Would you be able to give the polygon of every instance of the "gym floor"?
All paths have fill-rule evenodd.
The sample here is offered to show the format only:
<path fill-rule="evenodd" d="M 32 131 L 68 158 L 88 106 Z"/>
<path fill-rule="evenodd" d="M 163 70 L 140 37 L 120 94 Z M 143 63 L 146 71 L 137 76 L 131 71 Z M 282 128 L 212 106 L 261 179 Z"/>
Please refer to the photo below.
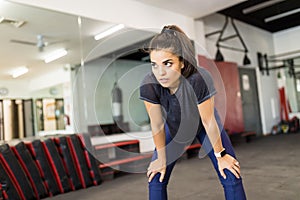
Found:
<path fill-rule="evenodd" d="M 300 199 L 300 158 L 299 154 L 300 146 L 300 132 L 293 134 L 284 134 L 268 136 L 253 139 L 250 143 L 243 142 L 234 143 L 235 150 L 242 167 L 242 174 L 247 197 L 250 200 L 263 200 L 267 199 L 278 200 L 293 200 Z M 176 165 L 172 175 L 168 189 L 170 200 L 180 200 L 184 199 L 193 200 L 205 199 L 206 200 L 219 200 L 224 199 L 222 187 L 219 183 L 210 161 L 207 157 L 200 159 L 196 157 L 189 159 L 181 159 Z M 147 179 L 145 174 L 129 174 L 118 177 L 113 180 L 104 182 L 98 186 L 94 186 L 89 188 L 58 195 L 47 199 L 56 200 L 122 200 L 147 200 Z"/>

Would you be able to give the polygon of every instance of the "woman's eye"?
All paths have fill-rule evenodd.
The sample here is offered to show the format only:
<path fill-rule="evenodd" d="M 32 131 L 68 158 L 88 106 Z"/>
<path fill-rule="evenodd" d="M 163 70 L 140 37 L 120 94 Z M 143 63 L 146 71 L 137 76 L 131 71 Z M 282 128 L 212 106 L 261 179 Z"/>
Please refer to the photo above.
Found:
<path fill-rule="evenodd" d="M 151 65 L 153 68 L 157 68 L 157 67 L 156 63 L 151 63 Z"/>
<path fill-rule="evenodd" d="M 171 62 L 167 62 L 166 61 L 165 66 L 170 67 L 172 66 L 172 63 Z"/>

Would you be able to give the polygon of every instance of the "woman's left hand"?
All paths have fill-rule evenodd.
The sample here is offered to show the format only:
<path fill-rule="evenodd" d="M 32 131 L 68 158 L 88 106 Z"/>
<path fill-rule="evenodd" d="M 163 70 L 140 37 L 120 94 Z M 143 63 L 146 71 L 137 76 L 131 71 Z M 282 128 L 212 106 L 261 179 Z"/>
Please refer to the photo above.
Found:
<path fill-rule="evenodd" d="M 149 182 L 151 182 L 154 176 L 158 173 L 160 173 L 160 176 L 159 181 L 162 182 L 163 182 L 164 177 L 166 172 L 166 159 L 164 157 L 161 159 L 157 159 L 151 162 L 148 168 L 147 177 L 149 178 L 148 181 Z"/>
<path fill-rule="evenodd" d="M 218 162 L 218 167 L 221 175 L 225 180 L 226 178 L 226 173 L 225 175 L 224 170 L 225 168 L 232 172 L 237 178 L 240 178 L 240 167 L 239 163 L 235 158 L 228 154 L 226 154 L 226 155 L 220 158 L 217 158 Z"/>

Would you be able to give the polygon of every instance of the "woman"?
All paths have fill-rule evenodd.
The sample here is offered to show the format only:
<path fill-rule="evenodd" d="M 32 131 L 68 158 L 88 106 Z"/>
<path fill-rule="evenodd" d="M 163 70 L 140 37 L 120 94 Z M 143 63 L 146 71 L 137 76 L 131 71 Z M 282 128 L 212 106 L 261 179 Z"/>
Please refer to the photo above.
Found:
<path fill-rule="evenodd" d="M 205 69 L 198 67 L 193 46 L 189 39 L 181 29 L 174 25 L 170 25 L 163 28 L 160 34 L 156 35 L 150 42 L 146 50 L 150 54 L 150 58 L 152 67 L 152 72 L 146 75 L 140 88 L 140 99 L 143 100 L 150 119 L 155 149 L 152 161 L 148 167 L 149 197 L 150 200 L 167 200 L 167 185 L 173 168 L 177 160 L 182 154 L 186 146 L 190 144 L 196 137 L 202 145 L 212 162 L 224 188 L 225 196 L 227 200 L 242 200 L 246 199 L 240 174 L 240 166 L 235 157 L 233 149 L 229 139 L 221 124 L 219 116 L 214 107 L 214 95 L 216 91 L 213 85 L 213 81 L 210 75 Z"/>

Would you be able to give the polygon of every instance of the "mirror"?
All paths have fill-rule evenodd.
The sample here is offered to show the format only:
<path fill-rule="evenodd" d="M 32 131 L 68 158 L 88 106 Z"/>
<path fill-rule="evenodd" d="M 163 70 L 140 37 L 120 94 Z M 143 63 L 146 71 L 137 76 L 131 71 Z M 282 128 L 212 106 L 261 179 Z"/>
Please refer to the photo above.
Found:
<path fill-rule="evenodd" d="M 2 56 L 0 64 L 0 140 L 7 140 L 51 133 L 82 132 L 88 131 L 88 126 L 110 123 L 114 123 L 111 109 L 111 91 L 115 82 L 119 82 L 124 95 L 125 108 L 132 107 L 131 111 L 124 113 L 124 117 L 132 130 L 138 130 L 140 125 L 147 121 L 143 108 L 135 105 L 138 94 L 137 86 L 127 93 L 125 88 L 131 85 L 138 85 L 141 76 L 135 74 L 136 78 L 127 75 L 129 70 L 136 69 L 141 69 L 137 66 L 143 65 L 145 61 L 139 61 L 123 56 L 131 54 L 138 48 L 135 44 L 145 40 L 153 35 L 153 31 L 144 31 L 125 28 L 121 31 L 106 38 L 96 41 L 93 36 L 115 25 L 114 23 L 100 21 L 76 16 L 58 12 L 4 1 L 0 1 L 0 39 L 1 45 L 0 52 Z M 66 55 L 58 59 L 47 63 L 43 60 L 59 48 L 67 51 Z M 26 65 L 27 73 L 16 78 L 11 77 L 12 70 Z M 14 118 L 9 117 L 13 110 L 20 110 Z M 20 104 L 24 107 L 28 108 L 28 112 L 23 113 Z M 128 80 L 137 80 L 133 83 L 129 83 Z M 15 119 L 17 123 L 12 121 L 7 119 Z M 130 45 L 133 49 L 127 49 Z M 30 124 L 34 125 L 30 129 Z M 48 121 L 44 122 L 46 117 Z"/>
<path fill-rule="evenodd" d="M 154 33 L 153 31 L 138 30 L 126 27 L 121 30 L 101 40 L 96 41 L 94 40 L 90 41 L 86 40 L 83 44 L 84 48 L 83 65 L 79 67 L 76 76 L 73 80 L 73 88 L 75 88 L 73 96 L 82 97 L 84 98 L 74 98 L 74 107 L 81 108 L 79 112 L 75 113 L 75 123 L 77 130 L 85 132 L 91 132 L 91 130 L 99 128 L 99 124 L 110 128 L 107 134 L 141 130 L 143 125 L 149 123 L 143 102 L 139 100 L 139 85 L 146 72 L 149 72 L 151 68 L 148 62 L 148 55 L 139 51 Z M 116 84 L 122 94 L 119 106 L 113 103 L 113 89 Z M 81 29 L 87 30 L 89 25 L 83 21 Z M 120 113 L 121 120 L 116 119 L 114 114 Z M 99 131 L 93 135 L 102 135 Z M 86 114 L 85 119 L 82 113 Z M 85 108 L 81 105 L 87 105 Z M 79 84 L 84 83 L 85 85 Z"/>
<path fill-rule="evenodd" d="M 286 80 L 287 86 L 286 85 L 287 92 L 287 96 L 291 110 L 292 113 L 299 113 L 300 111 L 300 72 L 299 68 L 300 64 L 300 58 L 298 57 L 297 57 L 293 59 L 294 75 L 291 76 L 291 70 L 289 69 L 285 69 L 284 73 L 285 73 Z"/>

